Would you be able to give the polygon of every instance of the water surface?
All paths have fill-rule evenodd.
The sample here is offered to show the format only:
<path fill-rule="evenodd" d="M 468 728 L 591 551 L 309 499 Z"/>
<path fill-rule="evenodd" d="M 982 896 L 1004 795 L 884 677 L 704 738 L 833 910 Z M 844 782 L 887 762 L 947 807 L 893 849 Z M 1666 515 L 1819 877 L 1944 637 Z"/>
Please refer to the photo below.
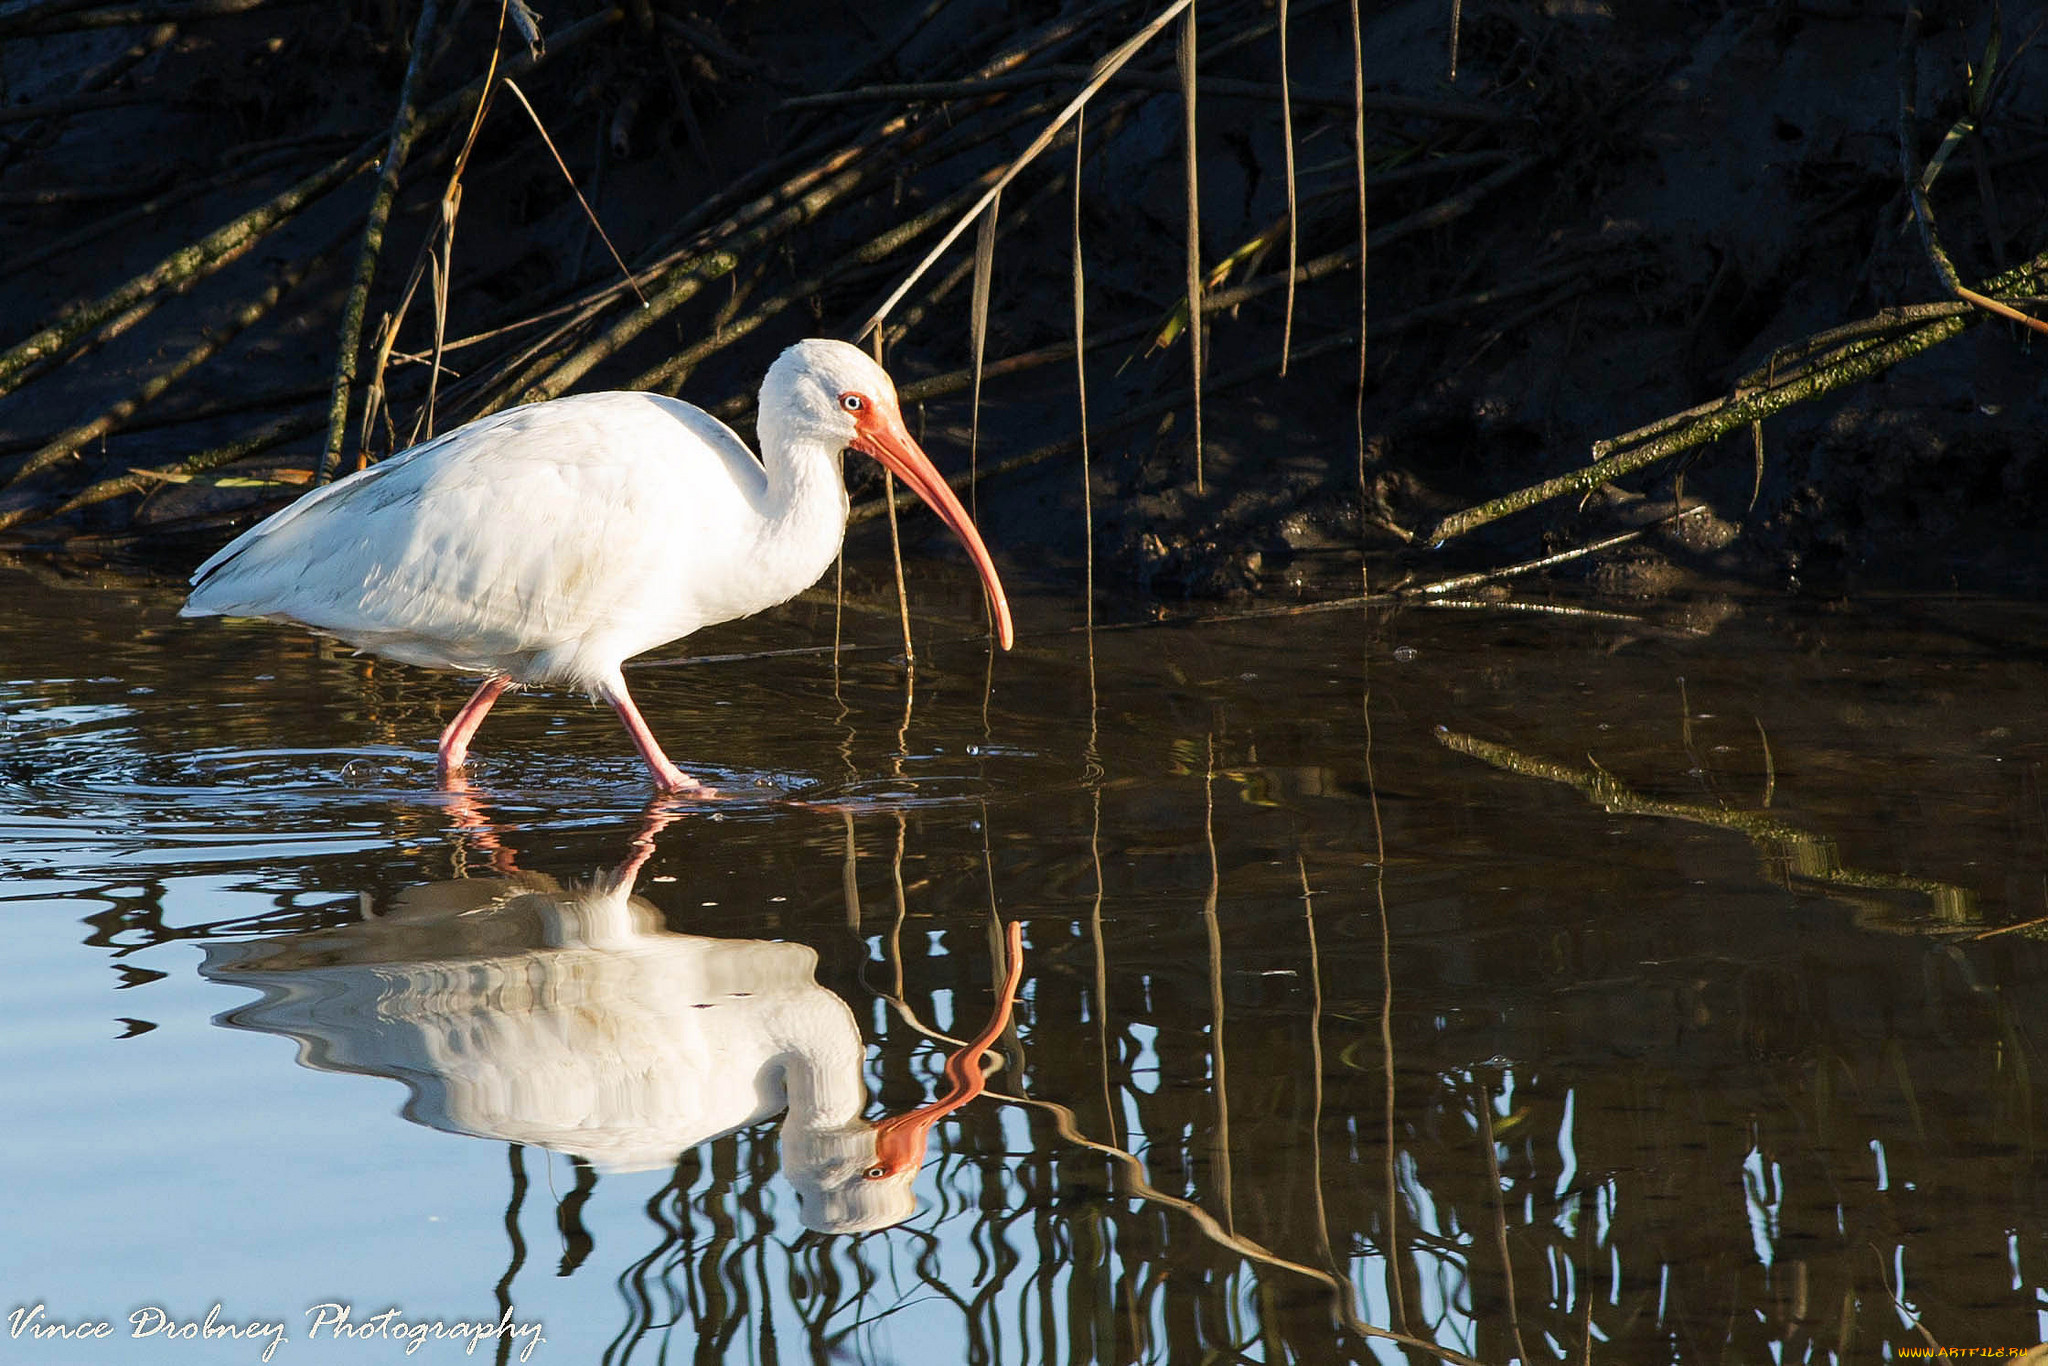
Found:
<path fill-rule="evenodd" d="M 258 1361 L 260 1341 L 130 1339 L 129 1313 L 283 1323 L 283 1362 L 399 1360 L 406 1343 L 308 1339 L 314 1305 L 423 1323 L 511 1319 L 546 1338 L 486 1342 L 475 1356 L 546 1361 L 1872 1361 L 1927 1346 L 2025 1348 L 2048 1336 L 2048 1172 L 2038 1146 L 2048 925 L 2047 614 L 2030 605 L 1959 599 L 1761 600 L 1589 611 L 1345 611 L 1095 632 L 1092 658 L 1066 596 L 1021 595 L 1019 650 L 993 661 L 969 628 L 972 585 L 940 570 L 916 576 L 918 664 L 903 668 L 891 601 L 847 614 L 848 655 L 772 654 L 629 673 L 670 754 L 727 799 L 654 805 L 610 712 L 566 696 L 510 699 L 483 728 L 468 792 L 436 788 L 430 742 L 466 689 L 267 625 L 178 621 L 174 587 L 4 572 L 0 584 L 0 895 L 11 934 L 0 1026 L 12 1119 L 0 1308 L 116 1325 L 91 1348 L 0 1338 L 7 1360 Z M 831 639 L 832 606 L 809 602 L 693 640 L 700 653 L 749 656 Z M 949 1058 L 992 1025 L 985 1092 L 938 1114 Z M 1024 958 L 1013 1013 L 998 1011 L 1013 921 Z M 412 1359 L 456 1360 L 464 1343 L 439 1340 Z"/>

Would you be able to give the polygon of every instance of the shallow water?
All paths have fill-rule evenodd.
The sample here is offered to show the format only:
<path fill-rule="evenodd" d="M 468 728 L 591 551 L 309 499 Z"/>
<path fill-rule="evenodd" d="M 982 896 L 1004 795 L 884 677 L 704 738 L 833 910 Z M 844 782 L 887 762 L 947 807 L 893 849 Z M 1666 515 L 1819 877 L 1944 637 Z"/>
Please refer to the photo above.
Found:
<path fill-rule="evenodd" d="M 938 569 L 916 576 L 918 665 L 897 662 L 893 603 L 847 615 L 848 656 L 786 655 L 634 670 L 631 683 L 674 756 L 727 799 L 656 806 L 610 714 L 561 696 L 508 700 L 482 731 L 469 792 L 436 790 L 430 739 L 464 697 L 460 682 L 361 659 L 280 627 L 179 621 L 169 585 L 66 585 L 0 572 L 0 902 L 12 934 L 0 1032 L 12 1121 L 0 1236 L 5 1305 L 113 1324 L 88 1347 L 0 1335 L 5 1360 L 259 1361 L 262 1340 L 132 1338 L 131 1312 L 283 1323 L 279 1362 L 401 1360 L 401 1324 L 510 1319 L 529 1335 L 484 1342 L 474 1359 L 557 1361 L 1334 1361 L 1457 1360 L 1873 1361 L 1926 1346 L 2020 1348 L 2048 1336 L 2042 981 L 2048 978 L 2048 614 L 2035 606 L 1953 599 L 1714 603 L 1625 615 L 1353 610 L 1096 632 L 1093 677 L 1069 599 L 1024 595 L 1019 650 L 993 662 L 966 630 L 972 585 Z M 1022 922 L 1021 986 L 981 1096 L 895 1124 L 948 1091 L 947 1057 L 995 1023 L 1008 923 Z M 691 642 L 716 655 L 792 649 L 831 639 L 832 608 L 807 602 Z M 400 1313 L 380 1340 L 309 1337 L 320 1304 Z M 413 1361 L 456 1360 L 465 1340 L 423 1341 Z"/>

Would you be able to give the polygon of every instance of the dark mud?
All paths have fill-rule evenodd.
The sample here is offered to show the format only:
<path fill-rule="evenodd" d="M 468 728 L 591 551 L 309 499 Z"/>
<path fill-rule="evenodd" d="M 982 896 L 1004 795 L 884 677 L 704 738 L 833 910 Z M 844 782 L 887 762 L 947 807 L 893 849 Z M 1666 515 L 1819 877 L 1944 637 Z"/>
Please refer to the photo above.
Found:
<path fill-rule="evenodd" d="M 1111 86 L 1092 108 L 1080 208 L 1091 334 L 1144 326 L 1148 334 L 1096 352 L 1089 373 L 1099 586 L 1139 598 L 1298 595 L 1364 553 L 1377 583 L 1509 563 L 1706 508 L 1619 551 L 1554 571 L 1624 596 L 1709 584 L 1914 583 L 2036 592 L 2044 585 L 2037 530 L 2048 494 L 2041 353 L 2022 328 L 1996 320 L 1860 384 L 1593 493 L 1544 505 L 1439 550 L 1413 540 L 1448 512 L 1587 463 L 1590 444 L 1723 394 L 1781 347 L 1887 307 L 1946 298 L 1901 194 L 1901 69 L 1911 70 L 1910 163 L 1925 166 L 1999 40 L 1976 120 L 1930 195 L 1942 240 L 1964 280 L 1981 280 L 2048 247 L 2048 80 L 2027 7 L 1927 4 L 1904 60 L 1894 11 L 1861 3 L 1465 4 L 1453 78 L 1447 2 L 1365 6 L 1371 229 L 1369 341 L 1360 401 L 1355 266 L 1342 264 L 1299 286 L 1289 375 L 1278 378 L 1284 294 L 1271 288 L 1209 318 L 1199 490 L 1185 339 L 1156 346 L 1183 291 L 1180 105 L 1170 88 Z M 1076 78 L 965 99 L 790 108 L 791 96 L 892 82 L 964 78 L 1029 39 L 1033 62 L 1085 67 L 1145 15 L 1101 8 L 1050 43 L 1057 7 L 962 3 L 946 6 L 890 55 L 904 18 L 806 6 L 642 5 L 521 82 L 624 257 L 648 262 L 677 224 L 757 164 L 843 126 L 850 137 L 889 118 L 1010 118 L 1013 128 L 949 155 L 907 160 L 856 195 L 822 209 L 578 380 L 577 388 L 620 387 L 764 301 L 793 297 L 675 386 L 738 420 L 766 359 L 796 335 L 850 332 L 931 239 L 837 274 L 826 267 L 1011 156 Z M 414 12 L 323 2 L 164 25 L 79 28 L 15 18 L 0 64 L 10 122 L 0 125 L 0 313 L 9 345 L 387 127 L 406 63 Z M 185 354 L 287 264 L 330 254 L 274 311 L 107 434 L 0 494 L 0 520 L 129 469 L 158 469 L 257 432 L 287 432 L 219 478 L 164 482 L 0 533 L 17 547 L 189 557 L 300 487 L 318 452 L 338 317 L 372 176 L 316 201 L 261 249 L 0 398 L 0 477 Z M 450 338 L 522 323 L 617 275 L 524 116 L 506 104 L 486 120 L 465 182 L 447 321 Z M 1303 262 L 1357 243 L 1349 138 L 1350 40 L 1343 7 L 1295 3 L 1289 25 Z M 1048 152 L 1006 195 L 991 291 L 990 362 L 1069 339 L 1069 147 Z M 1286 206 L 1278 102 L 1220 86 L 1200 107 L 1203 261 L 1220 263 L 1280 222 Z M 1071 449 L 980 486 L 977 510 L 1012 561 L 1063 577 L 1082 561 L 1079 454 Z M 1075 434 L 1071 360 L 988 381 L 976 460 L 984 471 Z M 969 235 L 895 318 L 890 364 L 904 384 L 967 365 Z M 370 300 L 368 333 L 396 306 L 467 125 L 462 119 L 422 137 L 405 177 Z M 1274 83 L 1273 8 L 1204 5 L 1204 80 Z M 431 313 L 416 305 L 400 332 L 368 456 L 405 444 L 422 405 Z M 479 4 L 445 28 L 425 81 L 429 102 L 482 72 L 498 14 Z M 513 354 L 486 342 L 449 353 L 438 426 L 482 410 Z M 957 390 L 920 405 L 930 445 L 950 468 L 965 467 L 969 397 Z M 1285 269 L 1285 238 L 1267 238 L 1211 287 L 1270 286 Z M 1170 87 L 1170 32 L 1132 67 Z M 552 34 L 589 15 L 557 6 L 541 17 Z"/>

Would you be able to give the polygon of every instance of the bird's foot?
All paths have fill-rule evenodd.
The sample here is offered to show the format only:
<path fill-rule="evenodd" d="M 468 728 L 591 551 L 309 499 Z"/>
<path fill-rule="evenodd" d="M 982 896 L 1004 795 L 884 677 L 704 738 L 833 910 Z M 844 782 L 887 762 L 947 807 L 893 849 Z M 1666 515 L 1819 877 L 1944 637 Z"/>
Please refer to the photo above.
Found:
<path fill-rule="evenodd" d="M 697 800 L 717 800 L 721 795 L 716 788 L 700 783 L 671 764 L 664 763 L 660 765 L 650 765 L 657 791 L 661 796 Z"/>

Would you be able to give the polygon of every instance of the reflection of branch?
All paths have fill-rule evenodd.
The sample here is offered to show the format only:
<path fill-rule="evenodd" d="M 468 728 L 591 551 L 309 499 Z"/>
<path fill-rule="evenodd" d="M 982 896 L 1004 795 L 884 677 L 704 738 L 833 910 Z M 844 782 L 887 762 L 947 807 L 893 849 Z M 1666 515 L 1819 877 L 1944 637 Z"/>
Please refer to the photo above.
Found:
<path fill-rule="evenodd" d="M 1128 1150 L 1090 1139 L 1080 1132 L 1076 1115 L 1065 1105 L 1020 1095 L 997 1092 L 998 1097 L 1017 1105 L 1040 1109 L 1053 1117 L 1057 1133 L 1068 1142 L 1110 1158 L 1124 1170 L 1120 1190 L 1129 1195 L 1185 1212 L 1212 1241 L 1251 1261 L 1301 1274 L 1330 1288 L 1339 1319 L 1349 1330 L 1362 1336 L 1395 1342 L 1459 1366 L 1482 1366 L 1474 1358 L 1415 1336 L 1370 1325 L 1359 1318 L 1354 1303 L 1356 1289 L 1348 1278 L 1277 1255 L 1252 1239 L 1231 1232 L 1197 1202 L 1167 1194 L 1151 1184 L 1142 1160 Z"/>
<path fill-rule="evenodd" d="M 510 1292 L 513 1281 L 525 1262 L 527 1251 L 520 1224 L 520 1214 L 528 1187 L 528 1181 L 523 1160 L 523 1146 L 517 1143 L 509 1143 L 507 1154 L 510 1171 L 510 1192 L 504 1218 L 504 1225 L 510 1247 L 510 1256 L 504 1273 L 494 1288 L 494 1295 L 502 1316 L 510 1313 L 515 1305 Z M 506 1335 L 499 1340 L 495 1366 L 506 1366 L 512 1339 Z"/>
<path fill-rule="evenodd" d="M 1599 768 L 1581 768 L 1529 756 L 1508 746 L 1439 728 L 1437 738 L 1447 747 L 1507 771 L 1572 787 L 1592 802 L 1613 813 L 1664 817 L 1734 830 L 1745 835 L 1766 858 L 1782 860 L 1790 876 L 1843 888 L 1912 892 L 1927 897 L 1939 918 L 1954 925 L 1977 921 L 1974 893 L 1968 888 L 1937 880 L 1844 867 L 1833 841 L 1763 813 L 1643 797 Z"/>
<path fill-rule="evenodd" d="M 1386 840 L 1377 787 L 1371 703 L 1370 651 L 1361 656 L 1361 716 L 1364 746 L 1363 756 L 1374 831 L 1373 880 L 1378 929 L 1382 986 L 1379 1019 L 1384 1075 L 1384 1182 L 1387 1229 L 1383 1248 L 1392 1283 L 1392 1300 L 1398 1323 L 1405 1330 L 1409 1325 L 1406 1289 L 1401 1259 L 1394 1255 L 1400 1239 L 1400 1207 L 1396 1169 L 1396 1113 L 1397 1091 L 1392 1023 L 1393 981 L 1390 920 L 1385 890 Z"/>
<path fill-rule="evenodd" d="M 1944 1357 L 1948 1354 L 1926 1328 L 1918 1313 L 1904 1302 L 1894 1288 L 1882 1253 L 1875 1244 L 1866 1242 L 1876 1260 L 1882 1286 L 1895 1311 L 1917 1331 L 1929 1349 L 1929 1355 Z"/>
<path fill-rule="evenodd" d="M 1500 1258 L 1509 1323 L 1519 1359 L 1530 1360 L 1524 1341 L 1519 1316 L 1518 1298 L 1510 1247 L 1495 1128 L 1493 1121 L 1493 1101 L 1490 1091 L 1475 1086 L 1474 1100 L 1487 1167 L 1489 1192 L 1492 1198 L 1496 1247 Z"/>
<path fill-rule="evenodd" d="M 1212 1162 L 1216 1172 L 1226 1228 L 1234 1234 L 1233 1185 L 1230 1144 L 1230 1115 L 1225 1036 L 1225 1004 L 1223 986 L 1223 949 L 1217 912 L 1220 892 L 1220 871 L 1214 828 L 1215 741 L 1213 731 L 1208 738 L 1205 780 L 1205 840 L 1209 863 L 1209 882 L 1202 913 L 1207 938 L 1213 1089 L 1217 1118 L 1212 1135 Z"/>
<path fill-rule="evenodd" d="M 1507 566 L 1441 579 L 1405 591 L 1422 595 L 1439 595 L 1517 576 L 1607 551 L 1641 539 L 1650 532 L 1675 524 L 1681 520 L 1708 511 L 1707 504 L 1697 504 L 1655 522 L 1590 543 Z"/>

